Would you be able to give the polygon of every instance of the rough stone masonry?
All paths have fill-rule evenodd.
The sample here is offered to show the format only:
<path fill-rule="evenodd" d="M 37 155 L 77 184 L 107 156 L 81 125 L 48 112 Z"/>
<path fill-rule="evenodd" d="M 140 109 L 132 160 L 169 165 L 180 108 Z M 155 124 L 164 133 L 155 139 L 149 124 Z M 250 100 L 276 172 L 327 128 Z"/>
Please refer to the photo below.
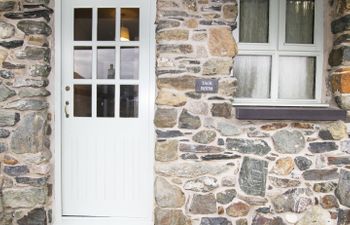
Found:
<path fill-rule="evenodd" d="M 155 225 L 345 225 L 350 224 L 350 203 L 348 194 L 350 190 L 350 141 L 346 123 L 339 121 L 331 122 L 281 121 L 235 121 L 231 104 L 234 96 L 236 79 L 230 75 L 238 49 L 231 33 L 236 26 L 237 4 L 235 0 L 157 0 L 157 84 L 158 88 L 157 107 L 154 121 L 157 135 L 155 155 Z M 0 189 L 0 225 L 44 225 L 52 223 L 52 182 L 50 140 L 51 129 L 50 125 L 52 108 L 55 102 L 49 102 L 49 77 L 51 73 L 53 30 L 52 20 L 54 0 L 0 0 Z M 334 48 L 329 58 L 331 72 L 330 81 L 338 104 L 345 109 L 350 109 L 348 32 L 350 28 L 350 0 L 329 1 L 334 11 L 332 30 L 334 37 Z M 194 92 L 195 78 L 219 78 L 219 94 L 199 94 Z"/>
<path fill-rule="evenodd" d="M 155 116 L 157 139 L 155 154 L 156 163 L 155 198 L 155 225 L 337 225 L 350 224 L 349 196 L 350 186 L 350 140 L 347 125 L 343 121 L 327 122 L 293 121 L 239 121 L 234 118 L 234 112 L 231 105 L 235 91 L 236 81 L 231 72 L 238 49 L 231 33 L 236 28 L 237 4 L 236 0 L 158 0 L 157 19 L 157 76 L 158 96 L 156 100 L 157 108 Z M 334 21 L 331 26 L 335 35 L 334 48 L 329 57 L 330 71 L 329 83 L 332 88 L 338 104 L 343 109 L 350 110 L 349 68 L 350 52 L 348 48 L 350 23 L 350 1 L 330 1 L 328 6 L 332 9 Z M 215 78 L 219 80 L 219 89 L 217 94 L 199 94 L 195 92 L 195 78 Z"/>
<path fill-rule="evenodd" d="M 51 130 L 48 97 L 50 93 L 47 89 L 51 72 L 51 47 L 53 43 L 51 19 L 53 12 L 48 0 L 0 0 L 0 7 L 0 142 L 0 225 L 43 225 L 51 222 L 51 209 L 52 181 L 50 176 L 51 166 L 50 136 Z"/>

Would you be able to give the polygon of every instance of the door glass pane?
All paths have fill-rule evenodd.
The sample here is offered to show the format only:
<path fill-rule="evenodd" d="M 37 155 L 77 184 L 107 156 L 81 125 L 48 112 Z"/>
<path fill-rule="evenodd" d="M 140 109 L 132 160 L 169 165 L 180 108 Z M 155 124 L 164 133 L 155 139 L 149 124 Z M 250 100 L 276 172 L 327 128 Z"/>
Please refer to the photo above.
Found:
<path fill-rule="evenodd" d="M 138 85 L 121 85 L 120 90 L 120 117 L 138 117 L 138 101 L 139 103 L 138 94 Z"/>
<path fill-rule="evenodd" d="M 137 47 L 121 47 L 120 53 L 121 55 L 120 64 L 120 78 L 123 79 L 138 79 L 139 77 L 139 48 Z"/>
<path fill-rule="evenodd" d="M 233 72 L 238 81 L 238 84 L 236 96 L 243 98 L 270 98 L 271 62 L 271 56 L 246 56 L 236 56 L 235 60 Z"/>
<path fill-rule="evenodd" d="M 97 85 L 97 117 L 114 117 L 115 101 L 115 86 L 113 85 Z"/>
<path fill-rule="evenodd" d="M 98 47 L 97 50 L 97 78 L 100 79 L 114 79 L 115 77 L 115 47 Z"/>
<path fill-rule="evenodd" d="M 298 57 L 286 56 L 284 57 L 280 57 L 279 68 L 280 73 L 279 84 L 279 98 L 286 99 L 314 99 L 315 93 L 315 75 L 316 57 Z"/>
<path fill-rule="evenodd" d="M 310 44 L 314 43 L 314 23 L 315 5 L 314 0 L 287 0 L 286 13 L 286 43 L 305 44 Z"/>
<path fill-rule="evenodd" d="M 239 33 L 239 42 L 246 43 L 268 43 L 269 37 L 269 0 L 240 0 L 240 10 Z"/>
<path fill-rule="evenodd" d="M 99 8 L 98 11 L 98 23 L 97 28 L 98 26 L 97 39 L 100 41 L 114 41 L 116 36 L 115 37 L 116 23 L 116 9 L 114 8 Z"/>
<path fill-rule="evenodd" d="M 77 117 L 91 117 L 91 96 L 92 90 L 91 85 L 74 85 L 74 116 Z"/>
<path fill-rule="evenodd" d="M 122 8 L 121 11 L 121 17 L 120 36 L 120 40 L 123 41 L 138 41 L 139 39 L 139 9 L 137 8 Z"/>
<path fill-rule="evenodd" d="M 91 79 L 92 77 L 92 47 L 74 47 L 74 79 Z"/>
<path fill-rule="evenodd" d="M 74 40 L 77 41 L 91 41 L 92 39 L 92 9 L 90 8 L 78 8 L 74 10 Z"/>

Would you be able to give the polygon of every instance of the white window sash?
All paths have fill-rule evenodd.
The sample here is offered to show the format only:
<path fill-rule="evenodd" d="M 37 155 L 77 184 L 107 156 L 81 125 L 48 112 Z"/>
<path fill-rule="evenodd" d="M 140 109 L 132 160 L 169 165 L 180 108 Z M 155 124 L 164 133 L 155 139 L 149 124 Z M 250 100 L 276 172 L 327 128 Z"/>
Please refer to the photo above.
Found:
<path fill-rule="evenodd" d="M 278 21 L 275 19 L 278 18 L 278 0 L 270 0 L 269 9 L 269 32 L 268 43 L 240 43 L 239 36 L 240 25 L 239 23 L 240 19 L 240 15 L 238 15 L 237 20 L 237 27 L 233 32 L 234 37 L 238 44 L 238 49 L 251 50 L 271 50 L 276 49 L 276 43 L 278 39 L 277 30 Z M 238 0 L 238 5 L 238 9 L 240 9 L 240 1 Z"/>
<path fill-rule="evenodd" d="M 315 2 L 314 35 L 314 44 L 295 44 L 285 43 L 286 29 L 286 8 L 287 0 L 280 0 L 279 9 L 280 13 L 279 18 L 280 23 L 279 24 L 279 39 L 278 37 L 279 45 L 279 50 L 282 51 L 300 51 L 313 52 L 317 51 L 321 52 L 323 49 L 323 35 L 324 37 L 323 28 L 323 1 L 317 0 L 313 1 Z"/>
<path fill-rule="evenodd" d="M 323 66 L 323 1 L 315 0 L 314 44 L 285 44 L 285 36 L 286 0 L 270 0 L 269 23 L 269 43 L 239 43 L 239 15 L 237 19 L 238 23 L 237 28 L 234 32 L 234 36 L 238 42 L 239 55 L 261 55 L 272 56 L 271 67 L 271 71 L 270 98 L 266 99 L 242 98 L 235 98 L 233 104 L 234 105 L 244 105 L 289 106 L 301 106 L 322 107 L 329 106 L 326 104 L 322 104 Z M 315 80 L 315 99 L 278 99 L 279 73 L 279 56 L 305 56 L 316 57 Z"/>

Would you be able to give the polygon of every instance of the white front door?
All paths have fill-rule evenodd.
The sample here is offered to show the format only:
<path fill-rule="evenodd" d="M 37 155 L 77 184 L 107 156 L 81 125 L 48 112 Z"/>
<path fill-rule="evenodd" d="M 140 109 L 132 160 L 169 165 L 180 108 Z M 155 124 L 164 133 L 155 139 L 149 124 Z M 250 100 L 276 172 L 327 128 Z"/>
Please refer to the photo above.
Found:
<path fill-rule="evenodd" d="M 152 121 L 150 113 L 151 103 L 149 50 L 150 23 L 150 5 L 148 0 L 62 0 L 62 99 L 63 103 L 62 128 L 62 215 L 67 218 L 91 218 L 91 220 L 111 218 L 123 223 L 112 223 L 118 225 L 134 224 L 131 221 L 138 225 L 148 224 L 152 221 L 153 195 L 153 177 L 152 136 L 150 132 Z"/>

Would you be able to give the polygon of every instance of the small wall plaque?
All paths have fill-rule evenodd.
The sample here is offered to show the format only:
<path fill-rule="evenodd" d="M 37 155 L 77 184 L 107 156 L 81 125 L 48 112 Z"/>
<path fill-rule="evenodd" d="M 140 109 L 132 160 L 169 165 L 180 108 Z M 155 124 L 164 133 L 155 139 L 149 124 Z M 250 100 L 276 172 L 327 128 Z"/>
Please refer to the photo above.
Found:
<path fill-rule="evenodd" d="M 195 88 L 196 92 L 199 93 L 217 93 L 218 91 L 218 80 L 216 79 L 196 79 Z"/>

